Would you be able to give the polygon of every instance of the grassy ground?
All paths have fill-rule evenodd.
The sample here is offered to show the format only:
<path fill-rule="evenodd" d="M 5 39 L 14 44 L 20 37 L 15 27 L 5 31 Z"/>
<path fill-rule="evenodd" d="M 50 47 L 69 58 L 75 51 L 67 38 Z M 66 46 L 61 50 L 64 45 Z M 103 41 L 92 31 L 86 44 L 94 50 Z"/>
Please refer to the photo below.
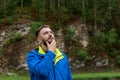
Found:
<path fill-rule="evenodd" d="M 73 74 L 73 80 L 114 80 L 112 79 L 116 80 L 120 80 L 120 73 L 116 72 L 118 73 L 114 72 L 101 72 L 99 73 L 83 73 L 77 74 Z M 9 76 L 5 74 L 0 74 L 0 80 L 30 80 L 30 78 L 28 74 L 23 75 L 19 74 L 21 75 L 17 74 L 17 76 Z"/>
<path fill-rule="evenodd" d="M 30 80 L 30 79 L 29 75 L 21 75 L 13 76 L 9 76 L 5 74 L 0 74 L 0 80 Z"/>
<path fill-rule="evenodd" d="M 75 74 L 73 75 L 73 79 L 76 80 L 90 80 L 88 79 L 92 80 L 90 79 L 94 80 L 92 79 L 99 80 L 112 80 L 112 79 L 116 80 L 120 80 L 120 72 L 102 72 L 98 73 L 87 73 Z"/>

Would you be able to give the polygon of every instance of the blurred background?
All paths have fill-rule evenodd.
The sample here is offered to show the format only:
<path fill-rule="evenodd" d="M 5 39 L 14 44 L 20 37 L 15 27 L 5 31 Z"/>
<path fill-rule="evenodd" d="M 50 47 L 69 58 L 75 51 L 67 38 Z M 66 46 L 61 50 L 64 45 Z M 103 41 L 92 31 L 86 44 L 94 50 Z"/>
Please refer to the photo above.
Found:
<path fill-rule="evenodd" d="M 36 40 L 35 33 L 38 28 L 43 24 L 47 24 L 50 25 L 55 34 L 57 43 L 57 47 L 62 51 L 65 52 L 69 60 L 74 80 L 120 80 L 120 73 L 119 75 L 120 67 L 120 0 L 0 0 L 0 80 L 16 80 L 17 76 L 21 80 L 30 80 L 29 78 L 29 74 L 26 62 L 25 60 L 27 52 L 34 49 L 38 47 Z M 22 76 L 18 76 L 19 73 Z M 10 76 L 15 76 L 13 77 L 8 77 Z M 101 76 L 100 74 L 96 73 L 101 73 Z M 97 74 L 97 76 L 94 75 Z M 100 77 L 100 79 L 97 78 Z"/>

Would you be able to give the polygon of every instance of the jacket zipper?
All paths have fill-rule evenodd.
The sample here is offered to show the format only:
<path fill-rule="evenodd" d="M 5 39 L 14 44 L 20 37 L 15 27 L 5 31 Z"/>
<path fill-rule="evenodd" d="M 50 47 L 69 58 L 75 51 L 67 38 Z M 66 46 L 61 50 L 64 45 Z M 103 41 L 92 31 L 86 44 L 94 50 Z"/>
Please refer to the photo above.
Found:
<path fill-rule="evenodd" d="M 55 78 L 56 75 L 55 70 L 55 65 L 53 65 L 54 76 L 54 80 L 56 80 L 56 76 Z M 54 64 L 54 63 L 53 62 L 53 64 Z"/>

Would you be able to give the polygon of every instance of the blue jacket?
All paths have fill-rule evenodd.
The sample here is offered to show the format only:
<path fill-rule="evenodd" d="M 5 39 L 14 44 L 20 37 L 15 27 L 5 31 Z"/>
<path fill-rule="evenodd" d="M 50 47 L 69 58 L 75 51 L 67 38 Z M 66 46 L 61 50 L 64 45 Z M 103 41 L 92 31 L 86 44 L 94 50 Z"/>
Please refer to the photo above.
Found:
<path fill-rule="evenodd" d="M 63 53 L 61 54 L 65 57 L 62 59 L 54 65 L 54 61 L 55 55 L 54 53 L 48 50 L 47 52 L 46 50 L 46 54 L 38 54 L 38 49 L 34 49 L 36 50 L 33 50 L 27 54 L 26 60 L 27 62 L 30 74 L 31 80 L 72 80 L 71 72 L 70 69 L 68 60 L 65 54 Z"/>

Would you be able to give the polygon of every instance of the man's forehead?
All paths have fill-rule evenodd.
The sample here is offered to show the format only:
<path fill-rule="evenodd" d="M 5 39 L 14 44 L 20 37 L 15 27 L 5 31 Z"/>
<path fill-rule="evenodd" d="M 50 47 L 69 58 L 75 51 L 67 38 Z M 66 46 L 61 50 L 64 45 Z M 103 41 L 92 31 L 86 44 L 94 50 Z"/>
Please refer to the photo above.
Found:
<path fill-rule="evenodd" d="M 43 28 L 39 31 L 41 32 L 52 31 L 50 28 Z"/>

